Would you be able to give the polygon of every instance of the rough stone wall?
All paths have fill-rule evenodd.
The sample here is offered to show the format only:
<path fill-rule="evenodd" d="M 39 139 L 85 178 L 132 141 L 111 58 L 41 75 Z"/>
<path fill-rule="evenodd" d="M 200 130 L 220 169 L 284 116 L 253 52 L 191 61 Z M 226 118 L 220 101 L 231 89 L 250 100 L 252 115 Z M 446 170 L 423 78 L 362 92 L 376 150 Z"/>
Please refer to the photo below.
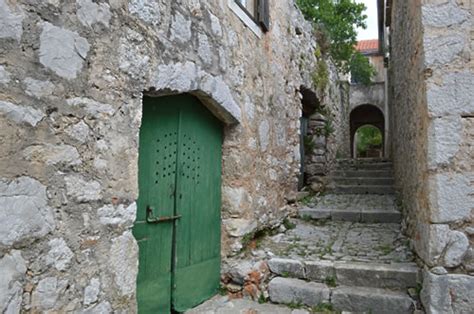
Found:
<path fill-rule="evenodd" d="M 334 167 L 337 158 L 346 158 L 350 157 L 349 129 L 346 125 L 349 121 L 349 84 L 337 70 L 337 68 L 327 59 L 328 69 L 328 84 L 323 91 L 318 90 L 318 96 L 320 100 L 320 106 L 316 112 L 309 117 L 308 130 L 308 136 L 312 142 L 311 149 L 305 156 L 305 161 L 306 183 L 311 186 L 313 190 L 317 192 L 322 190 L 327 183 L 325 178 L 331 171 Z"/>
<path fill-rule="evenodd" d="M 430 1 L 393 1 L 392 12 L 390 80 L 391 117 L 393 152 L 396 180 L 407 219 L 407 231 L 413 240 L 415 250 L 425 266 L 424 286 L 422 293 L 422 299 L 427 313 L 462 313 L 471 311 L 474 303 L 473 242 L 474 187 L 473 128 L 474 104 L 473 100 L 474 72 L 474 56 L 472 32 L 474 5 L 473 1 L 434 0 Z"/>
<path fill-rule="evenodd" d="M 299 118 L 301 114 L 300 85 L 311 86 L 310 71 L 302 76 L 299 71 L 313 67 L 315 44 L 310 41 L 311 30 L 291 1 L 273 1 L 271 8 L 272 30 L 261 38 L 256 37 L 229 8 L 226 1 L 80 0 L 74 1 L 0 0 L 0 222 L 0 311 L 69 312 L 135 312 L 135 288 L 139 249 L 130 231 L 136 215 L 138 142 L 143 94 L 155 95 L 190 92 L 196 95 L 226 123 L 223 147 L 223 256 L 240 249 L 240 240 L 245 234 L 278 222 L 284 215 L 285 195 L 296 189 L 299 166 Z"/>

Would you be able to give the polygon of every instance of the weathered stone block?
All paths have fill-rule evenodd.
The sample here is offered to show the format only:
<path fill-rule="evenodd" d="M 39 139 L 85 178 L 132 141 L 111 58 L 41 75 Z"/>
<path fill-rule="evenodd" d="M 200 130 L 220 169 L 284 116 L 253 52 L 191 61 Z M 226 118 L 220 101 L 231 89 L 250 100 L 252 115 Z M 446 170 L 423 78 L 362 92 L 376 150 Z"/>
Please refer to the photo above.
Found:
<path fill-rule="evenodd" d="M 65 271 L 69 266 L 74 255 L 74 254 L 71 250 L 67 245 L 64 239 L 56 238 L 58 239 L 53 239 L 49 241 L 50 250 L 46 256 L 46 261 L 45 259 L 47 265 L 51 265 L 60 271 Z"/>
<path fill-rule="evenodd" d="M 456 274 L 436 275 L 428 271 L 424 271 L 424 277 L 423 288 L 421 294 L 421 300 L 428 314 L 443 313 L 471 313 L 474 302 L 474 277 L 472 276 Z"/>
<path fill-rule="evenodd" d="M 136 16 L 146 23 L 148 23 L 155 26 L 159 24 L 161 20 L 161 15 L 159 3 L 155 1 L 151 0 L 131 0 L 128 5 L 128 9 L 131 14 Z"/>
<path fill-rule="evenodd" d="M 95 201 L 101 199 L 102 195 L 102 189 L 100 183 L 96 181 L 87 181 L 82 177 L 78 175 L 70 175 L 65 178 L 67 194 L 69 196 L 80 202 Z"/>
<path fill-rule="evenodd" d="M 269 295 L 272 302 L 288 304 L 303 304 L 309 306 L 315 306 L 321 303 L 329 303 L 330 290 L 326 285 L 312 282 L 308 282 L 298 279 L 284 278 L 278 277 L 269 282 Z"/>
<path fill-rule="evenodd" d="M 86 59 L 90 46 L 87 40 L 79 35 L 75 32 L 55 26 L 48 22 L 44 22 L 42 32 L 40 36 L 40 44 L 39 57 L 41 64 L 52 70 L 58 75 L 65 78 L 70 79 L 75 79 L 80 71 L 81 71 L 84 59 Z"/>
<path fill-rule="evenodd" d="M 379 288 L 399 289 L 404 291 L 406 288 L 417 287 L 418 269 L 415 264 L 387 264 L 365 263 L 356 263 L 336 262 L 334 265 L 338 284 L 348 286 L 361 286 Z"/>
<path fill-rule="evenodd" d="M 0 0 L 0 38 L 13 38 L 20 42 L 23 31 L 22 25 L 24 14 L 20 7 L 14 3 L 4 0 Z"/>
<path fill-rule="evenodd" d="M 413 313 L 414 307 L 414 302 L 407 294 L 383 289 L 359 287 L 337 287 L 332 293 L 331 302 L 337 310 L 356 312 L 368 312 L 384 314 L 400 314 L 404 313 L 409 314 Z"/>
<path fill-rule="evenodd" d="M 306 278 L 313 281 L 324 282 L 330 278 L 335 278 L 336 276 L 334 265 L 334 263 L 330 261 L 321 260 L 319 261 L 305 261 L 304 264 L 306 274 Z"/>
<path fill-rule="evenodd" d="M 57 145 L 47 144 L 45 145 L 38 145 L 30 146 L 25 149 L 23 153 L 26 159 L 42 165 L 56 165 L 60 164 L 69 166 L 78 165 L 82 163 L 80 156 L 76 148 L 72 146 L 68 145 Z"/>
<path fill-rule="evenodd" d="M 36 180 L 28 177 L 21 177 L 13 181 L 8 181 L 0 180 L 0 222 L 0 243 L 4 245 L 9 245 L 26 240 L 39 238 L 42 237 L 54 229 L 55 223 L 52 209 L 47 204 L 46 187 Z"/>
<path fill-rule="evenodd" d="M 268 266 L 272 272 L 278 275 L 285 276 L 289 276 L 295 278 L 300 278 L 305 279 L 305 273 L 303 263 L 297 260 L 277 258 L 273 258 L 268 261 Z"/>
<path fill-rule="evenodd" d="M 429 167 L 434 168 L 444 164 L 448 164 L 460 149 L 462 128 L 461 119 L 459 116 L 446 116 L 448 117 L 437 118 L 433 119 L 430 125 L 428 133 L 429 139 L 428 153 Z"/>
<path fill-rule="evenodd" d="M 18 123 L 27 123 L 34 127 L 46 116 L 39 110 L 35 109 L 31 107 L 21 106 L 8 102 L 4 101 L 0 101 L 0 113 L 5 116 L 5 117 Z"/>
<path fill-rule="evenodd" d="M 431 220 L 435 223 L 445 223 L 463 220 L 469 220 L 471 216 L 472 204 L 472 197 L 473 187 L 472 189 L 470 178 L 464 174 L 452 173 L 444 173 L 440 174 L 436 174 L 430 178 L 430 186 L 432 190 L 430 194 L 431 216 Z"/>
<path fill-rule="evenodd" d="M 23 259 L 20 251 L 13 250 L 8 254 L 4 255 L 0 260 L 0 311 L 3 313 L 20 313 L 23 292 L 22 281 L 25 276 L 27 270 L 24 258 Z"/>
<path fill-rule="evenodd" d="M 449 236 L 448 244 L 444 254 L 444 259 L 443 264 L 447 267 L 456 267 L 460 265 L 466 253 L 469 248 L 469 241 L 465 234 L 461 232 L 457 231 L 450 231 Z"/>
<path fill-rule="evenodd" d="M 127 206 L 123 204 L 115 205 L 117 206 L 111 205 L 107 205 L 102 207 L 98 209 L 97 213 L 99 217 L 100 222 L 105 225 L 117 225 L 129 228 L 132 227 L 134 222 L 135 222 L 137 210 L 137 206 L 135 202 L 134 202 Z"/>
<path fill-rule="evenodd" d="M 81 23 L 85 26 L 91 27 L 94 23 L 100 23 L 107 27 L 109 26 L 109 22 L 111 18 L 110 6 L 106 3 L 95 3 L 90 0 L 77 0 L 76 4 L 78 8 L 76 13 L 78 18 Z"/>
<path fill-rule="evenodd" d="M 112 243 L 109 254 L 109 261 L 110 269 L 114 276 L 115 283 L 118 288 L 121 295 L 126 296 L 130 296 L 134 294 L 136 290 L 136 281 L 138 270 L 138 244 L 130 231 L 127 231 L 120 236 L 112 240 Z"/>

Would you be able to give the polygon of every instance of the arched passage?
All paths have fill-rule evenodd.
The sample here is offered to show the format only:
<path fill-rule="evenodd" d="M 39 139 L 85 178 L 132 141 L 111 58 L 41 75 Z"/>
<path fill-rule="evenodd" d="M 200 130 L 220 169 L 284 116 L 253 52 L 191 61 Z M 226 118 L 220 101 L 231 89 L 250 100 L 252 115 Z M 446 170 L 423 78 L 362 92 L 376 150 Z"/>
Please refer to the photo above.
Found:
<path fill-rule="evenodd" d="M 351 152 L 351 156 L 353 159 L 356 155 L 355 153 L 354 142 L 356 131 L 361 127 L 366 125 L 370 125 L 378 128 L 381 132 L 383 137 L 382 140 L 382 146 L 384 145 L 385 138 L 384 134 L 385 126 L 385 121 L 384 116 L 381 110 L 375 106 L 369 104 L 365 104 L 357 107 L 353 109 L 350 115 L 350 126 Z M 382 147 L 382 151 L 385 148 Z"/>

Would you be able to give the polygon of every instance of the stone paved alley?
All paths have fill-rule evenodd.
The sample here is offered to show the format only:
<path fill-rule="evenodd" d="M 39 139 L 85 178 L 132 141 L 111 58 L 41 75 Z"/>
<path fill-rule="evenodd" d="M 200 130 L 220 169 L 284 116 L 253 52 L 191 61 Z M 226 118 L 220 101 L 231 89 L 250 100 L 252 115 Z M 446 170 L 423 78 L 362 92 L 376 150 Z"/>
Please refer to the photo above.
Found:
<path fill-rule="evenodd" d="M 264 235 L 259 235 L 249 242 L 249 246 L 229 268 L 229 283 L 227 289 L 232 297 L 246 296 L 264 302 L 287 304 L 287 308 L 275 307 L 242 301 L 229 300 L 224 297 L 211 300 L 195 310 L 207 313 L 290 313 L 296 309 L 316 312 L 325 310 L 330 312 L 413 313 L 418 302 L 419 284 L 419 271 L 409 246 L 411 242 L 402 234 L 401 215 L 394 195 L 386 192 L 390 188 L 391 162 L 349 163 L 341 160 L 334 174 L 351 179 L 353 186 L 360 190 L 371 189 L 369 194 L 350 194 L 340 190 L 342 185 L 348 192 L 354 189 L 333 176 L 332 191 L 322 195 L 305 197 L 298 205 L 294 217 L 289 219 L 276 231 L 269 231 Z M 378 180 L 385 182 L 377 185 L 367 184 Z M 379 179 L 382 172 L 385 178 Z"/>

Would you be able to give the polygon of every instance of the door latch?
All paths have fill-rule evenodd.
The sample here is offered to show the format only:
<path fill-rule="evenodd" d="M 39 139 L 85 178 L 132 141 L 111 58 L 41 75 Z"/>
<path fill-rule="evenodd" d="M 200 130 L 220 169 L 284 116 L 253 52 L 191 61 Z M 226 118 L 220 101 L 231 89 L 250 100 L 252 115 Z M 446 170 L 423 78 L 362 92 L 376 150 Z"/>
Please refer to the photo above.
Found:
<path fill-rule="evenodd" d="M 181 218 L 183 216 L 179 215 L 174 216 L 156 217 L 154 215 L 153 209 L 152 207 L 148 205 L 146 209 L 146 219 L 147 223 L 149 223 L 154 224 L 163 222 L 174 221 Z"/>

